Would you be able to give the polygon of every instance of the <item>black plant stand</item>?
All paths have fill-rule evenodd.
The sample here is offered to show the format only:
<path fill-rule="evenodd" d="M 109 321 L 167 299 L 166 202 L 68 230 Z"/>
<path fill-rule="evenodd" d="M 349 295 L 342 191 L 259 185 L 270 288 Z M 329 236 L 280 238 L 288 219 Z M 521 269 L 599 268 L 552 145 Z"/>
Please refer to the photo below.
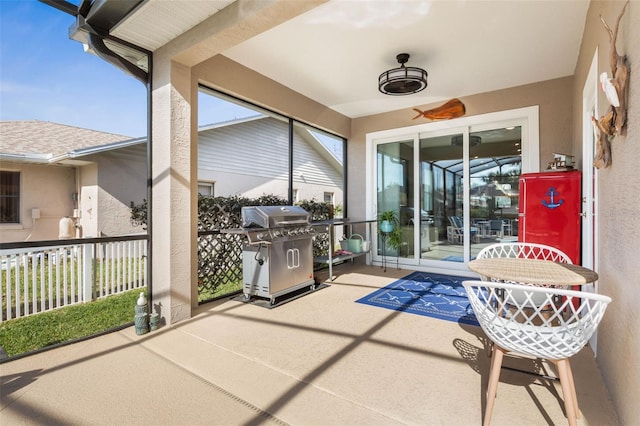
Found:
<path fill-rule="evenodd" d="M 382 243 L 382 252 L 381 254 L 382 258 L 382 262 L 381 269 L 382 267 L 385 273 L 387 269 L 386 262 L 386 242 L 387 238 L 390 233 L 391 232 L 388 232 L 380 231 L 381 235 Z M 399 271 L 399 264 L 400 250 L 398 247 L 397 251 L 398 251 L 396 255 L 396 267 Z"/>
<path fill-rule="evenodd" d="M 388 234 L 387 232 L 381 231 L 382 247 L 382 254 L 381 252 L 382 258 L 382 263 L 381 268 L 383 268 L 383 271 L 386 272 L 386 241 Z"/>

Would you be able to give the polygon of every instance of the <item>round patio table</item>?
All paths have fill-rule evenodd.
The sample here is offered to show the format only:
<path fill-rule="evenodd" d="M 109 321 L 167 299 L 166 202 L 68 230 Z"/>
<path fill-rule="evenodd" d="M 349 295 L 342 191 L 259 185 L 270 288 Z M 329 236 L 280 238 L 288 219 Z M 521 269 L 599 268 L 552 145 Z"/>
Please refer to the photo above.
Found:
<path fill-rule="evenodd" d="M 590 283 L 598 280 L 598 274 L 592 270 L 582 266 L 555 262 L 547 260 L 520 258 L 483 258 L 468 262 L 469 269 L 485 277 L 506 281 L 540 286 L 555 287 L 576 286 Z"/>

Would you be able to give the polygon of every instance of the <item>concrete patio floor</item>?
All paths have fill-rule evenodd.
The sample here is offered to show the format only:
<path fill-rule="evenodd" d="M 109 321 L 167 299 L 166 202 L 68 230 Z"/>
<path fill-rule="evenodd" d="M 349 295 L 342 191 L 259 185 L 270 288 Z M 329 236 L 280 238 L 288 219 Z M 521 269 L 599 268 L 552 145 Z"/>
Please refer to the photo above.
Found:
<path fill-rule="evenodd" d="M 271 310 L 229 299 L 204 305 L 192 319 L 137 337 L 133 327 L 0 365 L 1 400 L 0 425 L 26 424 L 231 425 L 282 424 L 303 425 L 481 425 L 489 363 L 484 334 L 476 327 L 354 303 L 357 299 L 411 272 L 358 265 L 341 268 L 336 280 L 323 289 Z M 559 383 L 504 369 L 502 373 L 492 420 L 492 425 L 566 425 Z M 581 412 L 580 425 L 615 425 L 619 424 L 590 349 L 586 348 L 571 360 Z M 510 359 L 504 364 L 528 368 L 542 368 L 553 376 L 554 368 L 529 360 Z"/>

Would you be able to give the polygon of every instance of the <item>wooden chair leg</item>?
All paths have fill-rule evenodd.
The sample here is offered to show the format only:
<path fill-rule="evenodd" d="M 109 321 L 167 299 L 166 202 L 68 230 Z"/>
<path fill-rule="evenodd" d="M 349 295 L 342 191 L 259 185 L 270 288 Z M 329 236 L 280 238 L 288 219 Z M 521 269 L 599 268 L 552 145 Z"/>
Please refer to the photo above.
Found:
<path fill-rule="evenodd" d="M 570 367 L 568 367 L 568 359 L 557 360 L 556 363 L 560 379 L 563 395 L 566 414 L 570 426 L 577 426 L 577 419 L 575 411 L 576 404 L 573 399 L 575 392 L 571 385 L 574 382 L 569 378 Z"/>
<path fill-rule="evenodd" d="M 486 405 L 483 426 L 489 426 L 496 395 L 502 363 L 505 351 L 494 343 L 493 348 L 493 352 L 487 389 L 486 400 Z"/>
<path fill-rule="evenodd" d="M 567 359 L 567 368 L 570 385 L 573 392 L 573 393 L 572 397 L 574 402 L 575 412 L 576 419 L 580 419 L 580 414 L 579 405 L 577 400 L 577 396 L 575 388 L 575 384 L 571 367 L 569 359 Z"/>

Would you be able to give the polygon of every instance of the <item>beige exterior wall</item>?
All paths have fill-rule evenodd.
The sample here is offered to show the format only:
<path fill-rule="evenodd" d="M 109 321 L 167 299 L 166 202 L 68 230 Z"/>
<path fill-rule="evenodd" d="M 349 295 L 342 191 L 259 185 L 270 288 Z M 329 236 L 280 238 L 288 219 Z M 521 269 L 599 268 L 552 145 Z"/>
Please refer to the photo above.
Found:
<path fill-rule="evenodd" d="M 98 177 L 98 214 L 97 233 L 93 236 L 113 236 L 144 232 L 141 226 L 135 226 L 131 224 L 130 217 L 131 212 L 130 207 L 131 203 L 140 204 L 147 196 L 146 144 L 134 146 L 113 152 L 108 152 L 96 157 Z"/>
<path fill-rule="evenodd" d="M 142 228 L 132 226 L 130 222 L 130 202 L 140 203 L 146 196 L 146 167 L 145 152 L 137 157 L 130 147 L 123 152 L 103 154 L 84 158 L 95 163 L 77 166 L 47 165 L 2 162 L 3 170 L 19 171 L 21 175 L 21 215 L 22 223 L 0 225 L 0 242 L 13 242 L 31 240 L 58 240 L 60 219 L 66 216 L 73 217 L 75 208 L 80 215 L 75 219 L 76 227 L 74 237 L 79 238 L 120 235 L 143 232 Z M 40 219 L 32 220 L 32 208 L 40 208 Z M 78 198 L 77 204 L 73 197 L 76 193 Z"/>
<path fill-rule="evenodd" d="M 640 162 L 640 68 L 640 1 L 631 1 L 620 23 L 617 45 L 618 52 L 628 56 L 630 67 L 628 102 L 628 131 L 626 136 L 616 136 L 612 143 L 612 167 L 597 171 L 598 191 L 597 195 L 600 245 L 598 252 L 599 292 L 610 295 L 613 299 L 598 330 L 598 363 L 622 425 L 640 425 L 640 405 L 637 400 L 640 390 L 640 316 L 637 304 L 640 299 L 640 274 L 637 266 L 640 243 L 640 221 L 638 217 L 640 202 L 637 192 L 640 181 L 638 166 Z M 573 144 L 575 153 L 580 153 L 582 148 L 582 95 L 585 82 L 594 54 L 598 51 L 598 74 L 606 72 L 611 76 L 609 61 L 610 51 L 608 34 L 600 21 L 600 14 L 613 29 L 624 3 L 616 1 L 593 1 L 589 7 L 580 54 L 576 68 L 573 92 Z M 603 93 L 598 92 L 598 117 L 606 112 L 608 105 Z"/>
<path fill-rule="evenodd" d="M 34 240 L 53 240 L 58 239 L 59 231 L 59 222 L 64 216 L 73 216 L 74 203 L 73 194 L 76 190 L 75 183 L 75 169 L 71 167 L 42 165 L 22 163 L 14 163 L 2 161 L 2 170 L 21 172 L 21 191 L 20 224 L 0 224 L 0 242 L 14 242 Z M 32 220 L 32 211 L 35 207 L 40 209 L 40 219 Z"/>
<path fill-rule="evenodd" d="M 152 95 L 152 165 L 151 176 L 153 192 L 151 209 L 152 289 L 154 309 L 167 324 L 172 324 L 191 317 L 191 309 L 197 307 L 197 171 L 195 166 L 197 155 L 197 119 L 191 108 L 192 88 L 189 68 L 173 62 L 161 52 L 155 53 Z"/>

